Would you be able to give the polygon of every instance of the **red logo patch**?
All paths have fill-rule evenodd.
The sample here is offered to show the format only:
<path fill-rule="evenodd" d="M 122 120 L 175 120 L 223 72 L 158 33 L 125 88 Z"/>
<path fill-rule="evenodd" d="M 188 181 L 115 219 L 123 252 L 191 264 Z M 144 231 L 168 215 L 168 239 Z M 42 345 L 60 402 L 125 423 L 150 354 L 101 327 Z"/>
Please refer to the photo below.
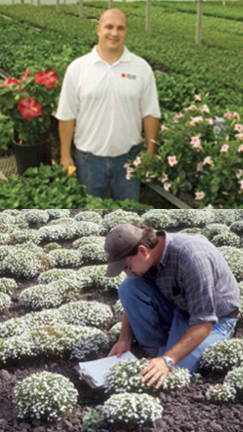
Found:
<path fill-rule="evenodd" d="M 123 73 L 121 75 L 123 78 L 127 76 L 125 75 L 127 74 Z"/>

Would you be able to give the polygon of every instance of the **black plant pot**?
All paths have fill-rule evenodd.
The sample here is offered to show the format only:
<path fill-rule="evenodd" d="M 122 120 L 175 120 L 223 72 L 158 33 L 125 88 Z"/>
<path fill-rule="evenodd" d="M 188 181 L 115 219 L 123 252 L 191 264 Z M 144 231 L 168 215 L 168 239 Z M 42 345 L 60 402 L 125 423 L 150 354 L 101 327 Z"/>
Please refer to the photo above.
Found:
<path fill-rule="evenodd" d="M 23 174 L 27 168 L 40 166 L 41 163 L 46 164 L 46 165 L 51 164 L 51 143 L 47 140 L 42 140 L 44 141 L 37 144 L 27 144 L 21 145 L 13 141 L 13 149 L 16 161 L 17 166 L 17 170 L 20 175 L 24 175 Z"/>

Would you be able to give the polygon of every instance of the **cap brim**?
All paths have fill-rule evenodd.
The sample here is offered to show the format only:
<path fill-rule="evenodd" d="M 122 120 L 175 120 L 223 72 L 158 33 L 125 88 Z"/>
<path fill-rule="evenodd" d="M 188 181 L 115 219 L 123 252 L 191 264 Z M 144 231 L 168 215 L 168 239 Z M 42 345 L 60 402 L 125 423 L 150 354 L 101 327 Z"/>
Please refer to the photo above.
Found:
<path fill-rule="evenodd" d="M 106 276 L 110 277 L 114 277 L 119 275 L 123 270 L 125 266 L 125 258 L 121 260 L 108 263 L 106 274 Z"/>

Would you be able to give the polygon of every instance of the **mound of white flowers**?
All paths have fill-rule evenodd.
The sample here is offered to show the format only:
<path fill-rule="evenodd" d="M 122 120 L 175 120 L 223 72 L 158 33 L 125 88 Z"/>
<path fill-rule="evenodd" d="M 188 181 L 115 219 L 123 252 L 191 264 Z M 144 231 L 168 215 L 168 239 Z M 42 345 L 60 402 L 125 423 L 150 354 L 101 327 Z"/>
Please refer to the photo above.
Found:
<path fill-rule="evenodd" d="M 219 250 L 223 255 L 228 264 L 237 280 L 239 281 L 243 280 L 243 249 L 238 249 L 234 247 L 228 246 L 222 246 L 218 248 Z"/>
<path fill-rule="evenodd" d="M 115 277 L 107 277 L 106 274 L 107 269 L 107 265 L 92 265 L 90 266 L 85 266 L 80 269 L 78 273 L 83 276 L 87 276 L 90 278 L 90 282 L 89 286 L 94 288 L 111 289 L 117 290 L 119 286 L 123 281 L 126 277 L 125 273 L 121 273 L 121 274 Z"/>
<path fill-rule="evenodd" d="M 79 221 L 83 221 L 92 222 L 97 224 L 101 224 L 102 222 L 102 217 L 98 212 L 90 210 L 85 210 L 87 211 L 82 211 L 75 215 L 74 220 Z"/>
<path fill-rule="evenodd" d="M 124 223 L 130 223 L 134 222 L 139 224 L 141 221 L 140 216 L 135 212 L 127 211 L 120 209 L 118 210 L 112 211 L 105 215 L 102 222 L 102 234 L 107 234 L 111 229 L 117 225 Z"/>
<path fill-rule="evenodd" d="M 40 419 L 50 422 L 59 420 L 71 412 L 77 401 L 78 393 L 73 384 L 69 379 L 61 375 L 44 371 L 39 373 L 33 374 L 28 377 L 16 385 L 14 391 L 18 409 L 18 417 L 23 418 Z"/>
<path fill-rule="evenodd" d="M 11 295 L 16 288 L 17 288 L 17 284 L 15 280 L 11 278 L 6 278 L 4 277 L 0 279 L 0 292 L 10 295 Z"/>
<path fill-rule="evenodd" d="M 225 384 L 218 384 L 214 385 L 211 385 L 206 392 L 206 399 L 209 400 L 214 403 L 223 403 L 230 402 L 234 401 L 236 395 L 236 391 L 235 388 L 229 385 Z"/>
<path fill-rule="evenodd" d="M 83 360 L 91 354 L 93 354 L 105 349 L 109 347 L 109 339 L 107 335 L 101 330 L 96 328 L 88 327 L 83 327 L 83 330 L 79 340 L 74 345 L 71 354 L 70 358 L 72 359 L 74 358 L 79 360 Z"/>
<path fill-rule="evenodd" d="M 200 362 L 200 368 L 206 370 L 219 372 L 224 374 L 232 368 L 241 364 L 243 360 L 243 339 L 235 338 L 231 338 L 233 339 L 224 340 L 213 344 L 204 351 L 201 357 Z"/>
<path fill-rule="evenodd" d="M 11 303 L 11 299 L 10 296 L 4 293 L 0 292 L 0 312 L 4 311 L 5 309 L 9 307 Z"/>
<path fill-rule="evenodd" d="M 173 226 L 171 219 L 170 214 L 168 210 L 158 209 L 151 209 L 153 210 L 149 210 L 142 215 L 141 218 L 141 223 L 148 226 L 152 227 L 155 229 L 167 229 Z"/>
<path fill-rule="evenodd" d="M 243 400 L 243 367 L 242 363 L 239 367 L 235 367 L 230 371 L 229 371 L 225 377 L 224 382 L 225 384 L 235 388 L 237 396 L 238 396 L 240 400 Z"/>
<path fill-rule="evenodd" d="M 155 421 L 161 418 L 163 409 L 158 398 L 153 397 L 147 394 L 129 393 L 120 393 L 111 396 L 104 404 L 102 411 L 104 416 L 109 423 L 125 427 L 133 428 L 134 432 L 139 427 L 145 425 L 151 425 Z"/>
<path fill-rule="evenodd" d="M 87 325 L 102 328 L 110 327 L 109 326 L 113 318 L 113 315 L 110 306 L 107 305 L 100 302 L 93 301 L 89 301 L 81 300 L 82 301 L 70 302 L 60 307 L 58 310 L 61 315 L 62 319 L 67 323 L 81 326 L 82 325 Z"/>
<path fill-rule="evenodd" d="M 212 223 L 203 228 L 202 233 L 203 234 L 210 240 L 211 240 L 217 235 L 221 234 L 226 233 L 229 231 L 229 227 L 225 224 L 221 223 Z"/>

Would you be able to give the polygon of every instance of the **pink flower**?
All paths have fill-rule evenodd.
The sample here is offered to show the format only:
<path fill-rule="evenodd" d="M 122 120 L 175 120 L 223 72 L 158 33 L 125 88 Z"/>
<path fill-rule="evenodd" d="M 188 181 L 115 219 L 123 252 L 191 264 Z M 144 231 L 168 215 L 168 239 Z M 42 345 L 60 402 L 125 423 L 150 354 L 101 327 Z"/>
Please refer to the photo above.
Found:
<path fill-rule="evenodd" d="M 195 148 L 199 148 L 200 150 L 201 146 L 201 141 L 199 137 L 200 136 L 195 136 L 191 137 L 191 139 L 190 144 Z"/>
<path fill-rule="evenodd" d="M 229 146 L 230 145 L 225 144 L 221 146 L 220 152 L 226 152 L 224 153 L 228 152 Z"/>
<path fill-rule="evenodd" d="M 196 192 L 195 195 L 195 199 L 197 200 L 201 200 L 205 197 L 205 193 L 202 191 L 200 192 Z"/>
<path fill-rule="evenodd" d="M 163 132 L 169 129 L 163 124 L 161 126 L 161 131 Z"/>
<path fill-rule="evenodd" d="M 203 121 L 204 120 L 202 116 L 198 116 L 196 117 L 191 117 L 190 125 L 193 126 L 197 123 L 199 123 Z"/>
<path fill-rule="evenodd" d="M 234 130 L 235 130 L 240 133 L 243 132 L 243 125 L 239 124 L 235 124 Z"/>
<path fill-rule="evenodd" d="M 181 113 L 178 113 L 174 115 L 174 119 L 176 120 L 182 117 L 184 117 L 184 114 L 180 112 Z"/>
<path fill-rule="evenodd" d="M 203 209 L 209 210 L 214 209 L 214 208 L 210 203 L 208 206 Z"/>
<path fill-rule="evenodd" d="M 30 70 L 27 69 L 24 73 L 23 71 L 23 77 L 26 78 L 30 77 L 31 75 L 30 74 Z"/>
<path fill-rule="evenodd" d="M 236 112 L 234 112 L 233 115 L 234 118 L 240 119 L 240 115 Z"/>
<path fill-rule="evenodd" d="M 209 156 L 208 156 L 204 159 L 203 164 L 204 165 L 208 165 L 206 164 L 210 165 L 213 165 L 213 161 L 211 157 Z"/>
<path fill-rule="evenodd" d="M 177 158 L 176 160 L 176 156 L 168 156 L 168 162 L 171 167 L 172 167 L 178 163 Z"/>
<path fill-rule="evenodd" d="M 196 171 L 199 172 L 203 172 L 203 164 L 204 163 L 200 162 L 197 164 L 197 168 Z"/>
<path fill-rule="evenodd" d="M 195 101 L 199 101 L 200 103 L 201 99 L 201 95 L 199 94 L 195 94 L 194 97 Z"/>
<path fill-rule="evenodd" d="M 233 118 L 232 117 L 232 113 L 230 111 L 226 111 L 228 112 L 224 113 L 224 117 L 225 117 L 229 119 Z"/>
<path fill-rule="evenodd" d="M 16 78 L 12 78 L 11 77 L 7 78 L 1 85 L 0 83 L 0 87 L 12 87 L 13 85 L 17 85 L 19 81 Z"/>
<path fill-rule="evenodd" d="M 163 173 L 161 178 L 161 182 L 163 183 L 167 181 L 168 179 L 168 175 L 165 173 Z"/>
<path fill-rule="evenodd" d="M 51 88 L 53 88 L 58 80 L 58 78 L 56 74 L 56 70 L 48 69 L 44 70 L 46 71 L 41 71 L 36 73 L 35 76 L 35 82 L 41 85 L 43 85 L 50 89 Z"/>
<path fill-rule="evenodd" d="M 240 134 L 236 134 L 235 137 L 240 140 L 242 141 L 243 139 L 243 133 L 238 133 Z"/>
<path fill-rule="evenodd" d="M 141 157 L 140 156 L 136 156 L 138 157 L 133 161 L 133 164 L 136 168 L 141 162 Z"/>
<path fill-rule="evenodd" d="M 129 180 L 132 178 L 132 174 L 134 170 L 133 168 L 129 168 L 128 166 L 126 174 L 126 179 Z"/>
<path fill-rule="evenodd" d="M 164 183 L 163 187 L 165 191 L 169 191 L 170 187 L 171 189 L 171 184 L 169 183 Z"/>
<path fill-rule="evenodd" d="M 28 99 L 21 98 L 19 101 L 18 107 L 17 108 L 21 115 L 29 121 L 30 121 L 34 118 L 42 115 L 42 105 L 38 103 L 35 99 L 29 96 L 28 95 Z"/>
<path fill-rule="evenodd" d="M 191 111 L 197 109 L 196 105 L 192 104 L 188 107 L 184 109 L 187 111 L 187 110 Z"/>
<path fill-rule="evenodd" d="M 237 171 L 239 172 L 236 173 L 236 176 L 239 180 L 243 175 L 243 170 L 241 169 Z"/>
<path fill-rule="evenodd" d="M 238 152 L 243 152 L 243 145 L 240 145 L 238 149 Z"/>
<path fill-rule="evenodd" d="M 207 113 L 209 113 L 210 112 L 209 107 L 205 104 L 201 107 L 201 111 Z"/>
<path fill-rule="evenodd" d="M 207 121 L 208 125 L 213 125 L 213 123 L 214 123 L 212 118 L 208 118 Z"/>

